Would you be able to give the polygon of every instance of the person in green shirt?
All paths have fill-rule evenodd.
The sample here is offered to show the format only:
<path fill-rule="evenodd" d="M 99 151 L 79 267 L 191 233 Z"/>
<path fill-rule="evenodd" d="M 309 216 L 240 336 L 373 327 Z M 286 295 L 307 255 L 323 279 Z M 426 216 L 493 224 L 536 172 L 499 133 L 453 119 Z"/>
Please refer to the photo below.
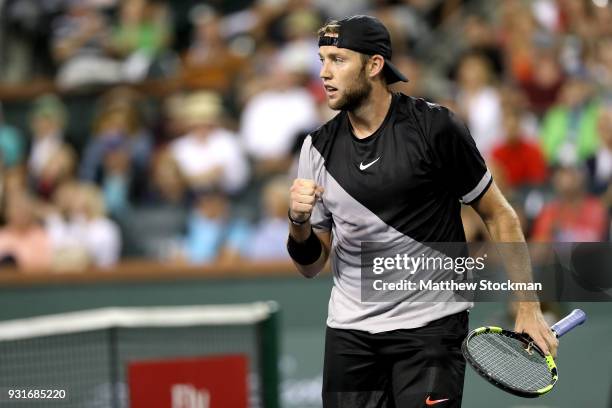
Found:
<path fill-rule="evenodd" d="M 558 103 L 547 111 L 542 122 L 540 134 L 541 143 L 544 153 L 549 164 L 555 165 L 566 160 L 582 162 L 594 153 L 598 146 L 597 119 L 600 108 L 600 101 L 593 95 L 592 86 L 585 78 L 576 76 L 568 79 L 561 91 Z"/>
<path fill-rule="evenodd" d="M 121 56 L 126 57 L 135 52 L 140 51 L 150 57 L 156 56 L 168 45 L 170 37 L 170 32 L 169 21 L 166 15 L 166 11 L 161 5 L 151 3 L 146 0 L 127 0 L 121 5 L 119 25 L 114 28 L 112 39 L 112 48 Z"/>

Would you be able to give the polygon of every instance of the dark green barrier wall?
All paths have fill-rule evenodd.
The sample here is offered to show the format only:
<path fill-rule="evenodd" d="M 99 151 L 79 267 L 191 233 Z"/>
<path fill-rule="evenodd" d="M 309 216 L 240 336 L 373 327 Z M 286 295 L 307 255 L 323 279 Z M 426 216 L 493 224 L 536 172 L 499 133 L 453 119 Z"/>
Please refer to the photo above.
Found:
<path fill-rule="evenodd" d="M 282 396 L 286 408 L 311 408 L 320 407 L 319 401 L 322 361 L 324 329 L 331 279 L 328 275 L 310 281 L 297 276 L 277 278 L 206 280 L 184 280 L 172 282 L 103 284 L 41 286 L 28 288 L 0 288 L 0 319 L 22 318 L 35 315 L 111 306 L 214 304 L 244 302 L 260 300 L 275 300 L 281 305 L 282 357 L 280 364 L 283 375 Z M 566 309 L 581 307 L 588 313 L 589 319 L 586 325 L 563 337 L 558 360 L 560 379 L 556 389 L 549 395 L 537 400 L 526 400 L 504 394 L 478 378 L 468 369 L 463 407 L 474 408 L 495 407 L 536 407 L 541 408 L 564 407 L 608 407 L 612 372 L 612 341 L 605 336 L 612 336 L 612 308 L 610 304 L 596 304 L 564 305 Z M 507 324 L 503 304 L 479 304 L 471 314 L 471 327 L 487 324 Z M 586 349 L 580 350 L 581 345 L 586 345 Z"/>

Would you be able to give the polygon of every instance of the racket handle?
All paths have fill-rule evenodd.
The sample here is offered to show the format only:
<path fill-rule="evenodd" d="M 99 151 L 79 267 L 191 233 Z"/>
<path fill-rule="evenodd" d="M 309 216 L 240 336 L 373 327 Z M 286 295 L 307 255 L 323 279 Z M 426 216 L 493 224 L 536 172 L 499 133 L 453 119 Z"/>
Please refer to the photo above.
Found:
<path fill-rule="evenodd" d="M 559 338 L 571 330 L 580 325 L 586 321 L 586 316 L 585 312 L 580 309 L 574 309 L 571 313 L 553 325 L 551 328 L 555 333 L 558 339 Z"/>

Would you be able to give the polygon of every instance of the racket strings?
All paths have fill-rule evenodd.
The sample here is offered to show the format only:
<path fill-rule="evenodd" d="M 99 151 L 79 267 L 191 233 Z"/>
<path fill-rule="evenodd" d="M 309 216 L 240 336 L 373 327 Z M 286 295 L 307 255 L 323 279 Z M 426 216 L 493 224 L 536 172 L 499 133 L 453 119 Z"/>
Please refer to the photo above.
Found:
<path fill-rule="evenodd" d="M 492 377 L 513 387 L 529 391 L 534 391 L 542 388 L 550 384 L 552 376 L 548 368 L 544 357 L 534 350 L 530 353 L 525 350 L 525 344 L 520 340 L 503 335 L 490 333 L 476 336 L 468 343 L 469 351 L 476 362 Z"/>

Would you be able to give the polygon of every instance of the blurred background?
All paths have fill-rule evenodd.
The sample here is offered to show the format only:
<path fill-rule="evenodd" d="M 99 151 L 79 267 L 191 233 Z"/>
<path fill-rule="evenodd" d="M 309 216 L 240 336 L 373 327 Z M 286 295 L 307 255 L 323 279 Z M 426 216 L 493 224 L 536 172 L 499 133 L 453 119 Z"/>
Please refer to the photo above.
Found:
<path fill-rule="evenodd" d="M 533 242 L 610 241 L 612 197 L 612 5 L 606 0 L 210 0 L 0 0 L 0 320 L 107 306 L 198 304 L 277 300 L 282 311 L 280 368 L 282 401 L 286 407 L 318 407 L 324 320 L 331 281 L 328 274 L 315 281 L 301 280 L 291 268 L 286 252 L 288 187 L 295 176 L 296 157 L 304 137 L 336 114 L 328 109 L 318 75 L 316 31 L 327 19 L 360 13 L 378 16 L 391 31 L 394 62 L 411 80 L 392 89 L 447 106 L 465 120 L 498 185 L 519 214 L 527 239 Z M 606 406 L 610 392 L 611 347 L 604 341 L 593 347 L 607 357 L 607 368 L 591 378 L 592 406 Z M 462 213 L 468 241 L 483 241 L 490 238 L 478 216 L 467 206 Z M 506 319 L 506 307 L 486 304 L 475 313 L 473 322 Z M 577 406 L 586 401 L 566 388 L 567 393 L 537 407 Z M 602 334 L 612 335 L 604 304 L 594 305 Z M 468 389 L 479 394 L 478 380 L 468 378 Z M 550 311 L 556 316 L 571 305 L 552 305 Z M 505 406 L 536 406 L 510 398 Z"/>

